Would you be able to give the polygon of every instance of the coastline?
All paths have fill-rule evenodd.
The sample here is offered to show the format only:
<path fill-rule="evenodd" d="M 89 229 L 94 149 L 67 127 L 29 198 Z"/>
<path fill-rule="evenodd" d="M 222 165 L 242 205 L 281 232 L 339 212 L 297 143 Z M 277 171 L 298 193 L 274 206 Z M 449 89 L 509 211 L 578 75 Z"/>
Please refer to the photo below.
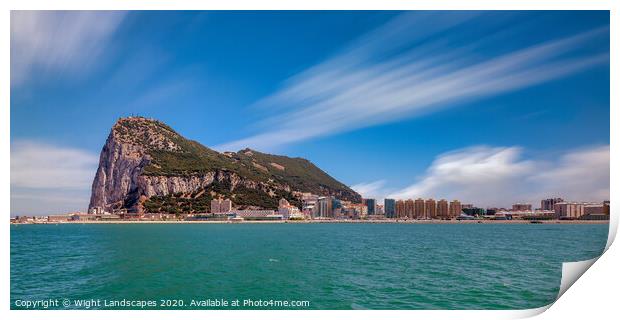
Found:
<path fill-rule="evenodd" d="M 298 224 L 331 223 L 358 224 L 537 224 L 527 220 L 281 220 L 259 221 L 255 220 L 243 221 L 205 221 L 207 220 L 199 221 L 171 220 L 164 221 L 162 220 L 118 220 L 114 221 L 89 221 L 55 222 L 37 222 L 11 223 L 11 225 L 51 224 L 53 225 L 62 224 Z M 609 220 L 535 220 L 541 224 L 609 224 Z"/>

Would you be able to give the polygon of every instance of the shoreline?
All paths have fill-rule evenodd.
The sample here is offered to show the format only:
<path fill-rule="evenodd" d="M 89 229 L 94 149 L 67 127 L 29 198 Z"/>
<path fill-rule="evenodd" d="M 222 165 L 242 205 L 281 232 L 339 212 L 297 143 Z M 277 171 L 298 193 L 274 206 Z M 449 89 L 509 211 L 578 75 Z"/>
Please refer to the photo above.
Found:
<path fill-rule="evenodd" d="M 11 225 L 36 225 L 78 224 L 302 224 L 329 223 L 336 224 L 340 223 L 347 224 L 539 224 L 609 224 L 609 220 L 534 220 L 538 222 L 533 223 L 529 220 L 288 220 L 276 221 L 272 220 L 268 221 L 207 221 L 209 220 L 201 221 L 169 220 L 118 220 L 114 221 L 73 221 L 51 222 L 35 222 L 11 223 Z"/>

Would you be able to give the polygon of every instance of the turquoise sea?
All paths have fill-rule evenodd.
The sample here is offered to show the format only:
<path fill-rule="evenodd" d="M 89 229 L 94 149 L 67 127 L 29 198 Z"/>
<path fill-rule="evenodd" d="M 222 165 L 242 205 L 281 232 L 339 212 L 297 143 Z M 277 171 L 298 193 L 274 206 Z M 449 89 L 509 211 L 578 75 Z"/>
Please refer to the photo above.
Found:
<path fill-rule="evenodd" d="M 11 226 L 10 291 L 12 309 L 25 309 L 25 301 L 49 300 L 69 301 L 69 308 L 81 309 L 75 303 L 87 299 L 100 300 L 100 305 L 91 304 L 90 309 L 140 309 L 133 301 L 156 301 L 152 309 L 215 308 L 287 309 L 523 309 L 543 306 L 553 301 L 559 290 L 562 262 L 590 259 L 602 253 L 607 239 L 608 225 L 509 224 L 278 224 L 76 224 Z M 260 306 L 192 306 L 190 301 L 232 301 L 237 300 L 264 301 Z M 306 301 L 308 305 L 292 307 L 277 301 Z M 65 309 L 61 306 L 47 305 L 53 309 Z M 103 303 L 116 303 L 121 306 L 107 306 Z"/>

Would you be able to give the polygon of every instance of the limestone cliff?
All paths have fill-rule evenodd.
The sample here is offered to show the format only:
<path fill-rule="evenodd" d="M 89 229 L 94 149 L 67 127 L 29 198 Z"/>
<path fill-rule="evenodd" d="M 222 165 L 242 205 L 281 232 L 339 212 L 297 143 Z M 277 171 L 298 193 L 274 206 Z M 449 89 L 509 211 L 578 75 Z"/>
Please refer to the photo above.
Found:
<path fill-rule="evenodd" d="M 357 202 L 361 201 L 360 195 L 334 179 L 305 159 L 265 154 L 249 149 L 233 152 L 220 153 L 205 147 L 198 143 L 184 138 L 168 126 L 158 121 L 139 117 L 122 118 L 114 125 L 101 152 L 99 165 L 93 183 L 89 208 L 101 207 L 107 210 L 126 209 L 130 212 L 206 212 L 210 198 L 217 196 L 231 197 L 235 205 L 249 207 L 273 207 L 281 196 L 294 201 L 300 192 L 311 192 L 322 195 L 333 195 L 343 199 Z"/>

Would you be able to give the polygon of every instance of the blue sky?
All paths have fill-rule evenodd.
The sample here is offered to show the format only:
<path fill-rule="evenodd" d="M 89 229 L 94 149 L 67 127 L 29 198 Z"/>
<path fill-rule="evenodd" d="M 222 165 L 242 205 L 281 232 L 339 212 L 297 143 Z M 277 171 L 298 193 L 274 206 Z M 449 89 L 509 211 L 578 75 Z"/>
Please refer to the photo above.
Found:
<path fill-rule="evenodd" d="M 11 16 L 11 214 L 41 214 L 85 209 L 99 153 L 113 123 L 120 117 L 137 114 L 162 120 L 187 137 L 221 151 L 249 147 L 262 151 L 307 158 L 340 180 L 369 197 L 418 197 L 455 198 L 485 206 L 507 206 L 516 201 L 534 202 L 551 195 L 576 200 L 602 201 L 609 197 L 609 13 L 605 11 L 453 12 L 13 12 Z"/>

